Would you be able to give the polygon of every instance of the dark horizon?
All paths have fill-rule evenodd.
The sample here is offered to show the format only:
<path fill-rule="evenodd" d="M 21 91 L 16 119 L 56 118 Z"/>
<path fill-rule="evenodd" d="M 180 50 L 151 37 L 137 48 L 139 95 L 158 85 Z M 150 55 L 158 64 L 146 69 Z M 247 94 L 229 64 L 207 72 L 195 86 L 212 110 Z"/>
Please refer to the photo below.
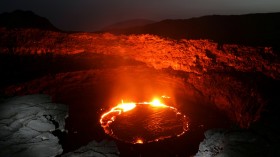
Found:
<path fill-rule="evenodd" d="M 63 29 L 54 24 L 51 20 L 44 16 L 42 16 L 31 10 L 25 10 L 17 9 L 9 12 L 3 11 L 5 12 L 0 12 L 0 16 L 2 14 L 8 13 L 9 14 L 17 11 L 24 12 L 31 12 L 40 17 L 44 18 L 50 22 L 53 26 L 59 30 L 63 31 L 72 32 L 98 32 L 102 31 L 108 27 L 109 27 L 120 24 L 124 24 L 127 22 L 131 23 L 131 21 L 135 21 L 139 20 L 146 21 L 152 21 L 155 23 L 157 23 L 170 20 L 188 20 L 200 18 L 214 16 L 236 16 L 249 15 L 266 14 L 275 14 L 280 13 L 280 11 L 276 12 L 262 12 L 254 13 L 236 14 L 213 14 L 197 16 L 186 18 L 167 18 L 159 20 L 154 20 L 150 19 L 140 18 L 126 19 L 121 21 L 117 21 L 103 26 L 97 29 L 91 30 L 77 30 L 67 29 Z M 151 23 L 153 22 L 149 22 Z"/>
<path fill-rule="evenodd" d="M 86 1 L 64 1 L 54 2 L 45 0 L 41 1 L 37 1 L 33 0 L 26 2 L 19 0 L 4 0 L 0 2 L 0 13 L 7 12 L 11 12 L 15 10 L 20 10 L 31 11 L 38 15 L 49 19 L 52 24 L 60 29 L 68 31 L 86 31 L 90 32 L 99 30 L 105 27 L 118 22 L 134 19 L 146 19 L 156 21 L 161 21 L 167 19 L 186 19 L 210 15 L 238 15 L 260 13 L 265 13 L 280 12 L 280 1 L 275 0 L 247 2 L 241 1 L 228 1 L 216 0 L 210 3 L 203 0 L 196 1 L 192 0 L 187 2 L 180 0 L 169 1 L 165 0 L 160 2 L 148 1 L 127 1 L 129 0 L 115 1 L 111 0 L 107 1 L 85 0 Z"/>

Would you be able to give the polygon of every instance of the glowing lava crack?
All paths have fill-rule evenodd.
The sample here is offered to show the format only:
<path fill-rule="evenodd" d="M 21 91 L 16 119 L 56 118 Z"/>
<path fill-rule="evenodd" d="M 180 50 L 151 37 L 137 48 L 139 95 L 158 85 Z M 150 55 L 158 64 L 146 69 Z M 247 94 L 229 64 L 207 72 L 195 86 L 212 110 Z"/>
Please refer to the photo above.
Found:
<path fill-rule="evenodd" d="M 109 111 L 105 113 L 101 116 L 100 122 L 106 134 L 107 134 L 114 138 L 125 142 L 137 144 L 141 144 L 146 143 L 153 142 L 173 137 L 178 137 L 182 135 L 188 131 L 189 126 L 189 122 L 187 117 L 178 111 L 175 107 L 169 106 L 163 103 L 159 99 L 155 99 L 151 102 L 145 102 L 133 103 L 135 102 L 125 103 L 123 102 L 114 107 Z M 164 98 L 170 98 L 165 96 Z"/>

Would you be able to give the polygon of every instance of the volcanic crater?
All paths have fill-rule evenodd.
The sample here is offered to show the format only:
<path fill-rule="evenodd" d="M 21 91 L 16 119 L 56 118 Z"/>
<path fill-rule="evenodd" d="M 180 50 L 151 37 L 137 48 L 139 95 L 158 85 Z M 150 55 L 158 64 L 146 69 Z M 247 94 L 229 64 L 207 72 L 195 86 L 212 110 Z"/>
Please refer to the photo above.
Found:
<path fill-rule="evenodd" d="M 122 156 L 133 156 L 141 154 L 148 156 L 173 156 L 178 155 L 185 156 L 195 154 L 198 148 L 199 142 L 203 140 L 203 134 L 206 130 L 214 128 L 230 128 L 234 127 L 249 128 L 277 110 L 278 96 L 274 91 L 279 89 L 280 68 L 279 55 L 278 51 L 269 46 L 252 46 L 237 44 L 221 44 L 209 39 L 183 39 L 177 40 L 156 35 L 146 34 L 115 35 L 110 33 L 70 33 L 27 28 L 19 28 L 15 29 L 1 28 L 0 32 L 1 48 L 1 70 L 4 76 L 1 85 L 1 93 L 5 96 L 15 96 L 41 93 L 51 95 L 54 101 L 69 105 L 69 116 L 66 120 L 66 129 L 69 133 L 61 133 L 60 138 L 64 153 L 69 152 L 82 146 L 93 140 L 100 141 L 105 138 L 115 140 Z M 105 133 L 99 122 L 101 115 L 122 101 L 131 102 L 144 102 L 160 96 L 169 96 L 165 103 L 175 108 L 188 118 L 188 131 L 181 136 L 140 145 L 144 140 L 137 136 L 134 142 L 124 142 Z M 140 131 L 146 125 L 138 121 L 136 116 L 146 116 L 145 121 L 151 120 L 154 124 L 162 120 L 157 119 L 160 112 L 147 115 L 136 110 L 137 114 L 125 116 L 117 119 L 114 127 L 118 129 L 119 133 L 124 139 L 131 135 L 131 130 L 126 130 L 126 126 L 140 124 Z M 126 116 L 132 116 L 132 121 L 120 120 Z M 139 127 L 134 129 L 139 132 Z M 115 126 L 118 124 L 123 127 Z"/>

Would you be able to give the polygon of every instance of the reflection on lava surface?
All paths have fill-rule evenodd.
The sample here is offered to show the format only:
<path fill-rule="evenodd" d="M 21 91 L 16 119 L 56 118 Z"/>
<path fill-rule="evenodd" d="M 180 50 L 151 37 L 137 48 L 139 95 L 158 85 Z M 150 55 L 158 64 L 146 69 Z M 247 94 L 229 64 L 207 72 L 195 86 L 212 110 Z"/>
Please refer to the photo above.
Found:
<path fill-rule="evenodd" d="M 106 133 L 115 138 L 122 141 L 135 144 L 139 144 L 148 143 L 161 140 L 168 138 L 174 137 L 178 137 L 184 134 L 188 130 L 189 122 L 186 116 L 181 113 L 175 108 L 162 103 L 159 99 L 155 99 L 151 102 L 147 102 L 133 103 L 135 102 L 125 103 L 123 102 L 102 115 L 100 121 L 101 125 Z M 167 98 L 165 95 L 161 98 Z"/>

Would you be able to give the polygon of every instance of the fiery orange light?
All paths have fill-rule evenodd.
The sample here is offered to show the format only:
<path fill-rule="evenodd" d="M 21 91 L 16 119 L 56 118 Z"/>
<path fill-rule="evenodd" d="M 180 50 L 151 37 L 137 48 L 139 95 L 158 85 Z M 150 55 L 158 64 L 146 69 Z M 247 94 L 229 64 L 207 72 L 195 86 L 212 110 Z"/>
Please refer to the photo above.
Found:
<path fill-rule="evenodd" d="M 114 107 L 109 111 L 105 113 L 101 116 L 100 122 L 102 126 L 107 125 L 111 123 L 115 120 L 116 115 L 120 115 L 122 112 L 126 112 L 131 110 L 136 107 L 136 103 L 123 103 L 123 100 L 122 103 L 117 105 L 118 106 Z M 110 116 L 111 114 L 111 117 L 108 121 L 108 116 Z M 108 122 L 105 122 L 106 121 Z"/>
<path fill-rule="evenodd" d="M 102 115 L 100 119 L 100 123 L 104 130 L 107 134 L 111 135 L 113 134 L 113 130 L 110 128 L 110 124 L 115 121 L 117 116 L 122 114 L 122 113 L 130 111 L 137 107 L 139 105 L 148 105 L 154 108 L 168 108 L 173 110 L 177 115 L 180 115 L 184 118 L 182 119 L 186 119 L 186 116 L 181 114 L 175 107 L 169 106 L 161 102 L 159 99 L 156 98 L 152 100 L 154 101 L 148 102 L 141 102 L 135 103 L 137 102 L 131 102 L 127 103 L 123 102 L 114 107 L 110 110 Z M 184 125 L 183 132 L 180 132 L 182 133 L 175 135 L 178 137 L 182 135 L 188 130 L 188 126 L 187 121 Z M 136 138 L 133 143 L 136 144 L 143 144 L 144 142 L 145 141 L 141 138 Z M 167 99 L 171 98 L 168 96 L 162 96 L 162 98 Z M 161 139 L 167 138 L 169 137 L 162 137 L 164 138 L 155 139 L 155 141 L 157 141 Z M 184 122 L 184 124 L 186 120 L 183 120 Z"/>
<path fill-rule="evenodd" d="M 168 107 L 168 106 L 162 103 L 161 103 L 159 99 L 154 99 L 153 101 L 149 103 L 151 106 L 156 107 Z"/>
<path fill-rule="evenodd" d="M 126 112 L 130 110 L 131 110 L 136 107 L 136 104 L 134 103 L 121 103 L 123 104 L 119 104 L 117 107 L 117 109 L 121 109 L 123 111 L 121 112 Z"/>
<path fill-rule="evenodd" d="M 164 98 L 168 99 L 171 98 L 171 97 L 164 95 L 160 97 Z"/>
<path fill-rule="evenodd" d="M 135 144 L 143 144 L 144 143 L 142 139 L 138 138 L 137 140 L 136 138 Z"/>

